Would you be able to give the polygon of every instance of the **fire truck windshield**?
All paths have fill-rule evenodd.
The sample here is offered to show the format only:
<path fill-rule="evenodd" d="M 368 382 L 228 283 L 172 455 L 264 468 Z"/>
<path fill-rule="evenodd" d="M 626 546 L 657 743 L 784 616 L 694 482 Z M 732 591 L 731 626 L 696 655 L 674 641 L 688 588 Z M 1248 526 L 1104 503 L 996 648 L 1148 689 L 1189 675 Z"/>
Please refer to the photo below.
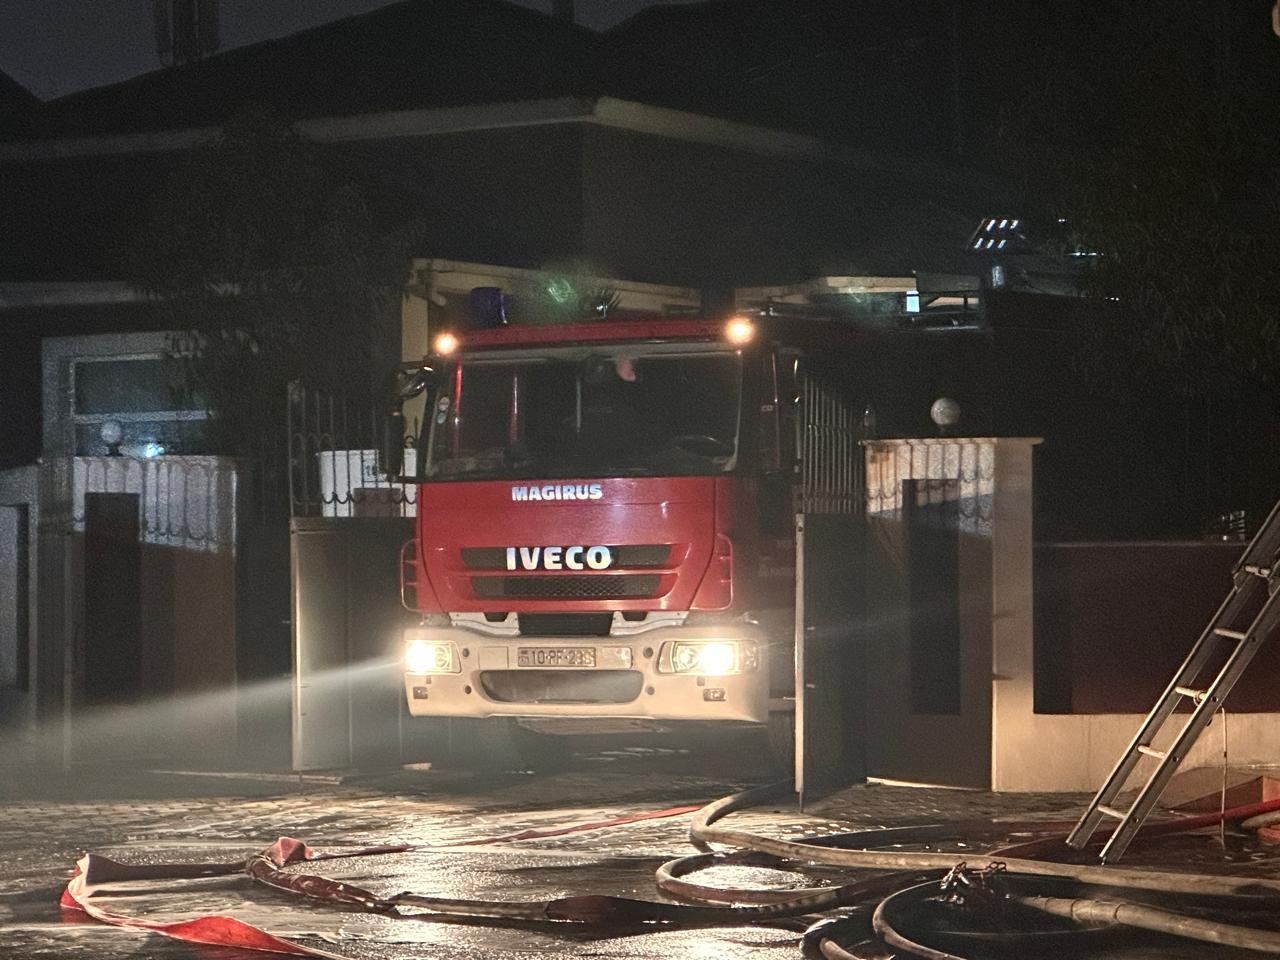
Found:
<path fill-rule="evenodd" d="M 464 356 L 446 370 L 445 384 L 432 411 L 424 480 L 690 475 L 724 473 L 736 463 L 742 359 L 734 352 L 633 345 L 580 347 L 530 356 Z"/>

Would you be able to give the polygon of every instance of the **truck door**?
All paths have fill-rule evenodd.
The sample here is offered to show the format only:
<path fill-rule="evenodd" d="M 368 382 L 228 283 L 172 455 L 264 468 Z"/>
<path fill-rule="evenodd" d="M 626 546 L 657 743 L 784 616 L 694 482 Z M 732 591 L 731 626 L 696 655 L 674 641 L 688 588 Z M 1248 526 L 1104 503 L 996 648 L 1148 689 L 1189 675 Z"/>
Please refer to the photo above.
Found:
<path fill-rule="evenodd" d="M 867 694 L 863 680 L 863 661 L 859 620 L 862 578 L 861 456 L 856 415 L 849 399 L 815 372 L 802 370 L 798 387 L 800 484 L 799 511 L 796 520 L 796 787 L 801 806 L 832 789 L 865 778 L 863 718 Z"/>

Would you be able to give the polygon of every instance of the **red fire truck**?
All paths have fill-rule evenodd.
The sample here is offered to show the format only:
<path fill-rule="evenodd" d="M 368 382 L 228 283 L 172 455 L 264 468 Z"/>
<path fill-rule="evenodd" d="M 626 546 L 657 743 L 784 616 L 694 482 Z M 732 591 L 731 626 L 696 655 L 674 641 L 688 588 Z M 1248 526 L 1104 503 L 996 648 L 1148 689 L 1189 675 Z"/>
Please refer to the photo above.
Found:
<path fill-rule="evenodd" d="M 464 718 L 479 732 L 547 718 L 627 718 L 673 724 L 692 720 L 768 725 L 778 755 L 792 750 L 796 618 L 795 525 L 797 512 L 856 513 L 860 507 L 859 438 L 876 429 L 910 433 L 924 428 L 931 399 L 944 395 L 970 401 L 951 371 L 973 365 L 934 322 L 902 325 L 903 313 L 868 324 L 829 314 L 777 308 L 727 316 L 612 319 L 569 325 L 515 325 L 442 334 L 405 395 L 427 395 L 416 460 L 417 533 L 402 557 L 403 594 L 422 619 L 403 636 L 404 683 L 409 709 L 414 716 Z M 969 311 L 950 311 L 944 329 L 978 329 Z"/>

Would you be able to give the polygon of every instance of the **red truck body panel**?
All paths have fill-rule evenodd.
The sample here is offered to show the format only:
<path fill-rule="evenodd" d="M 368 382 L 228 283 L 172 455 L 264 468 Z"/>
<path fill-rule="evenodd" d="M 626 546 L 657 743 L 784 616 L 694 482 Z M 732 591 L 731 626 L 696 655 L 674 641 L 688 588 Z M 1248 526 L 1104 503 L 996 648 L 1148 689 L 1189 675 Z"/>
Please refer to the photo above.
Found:
<path fill-rule="evenodd" d="M 421 569 L 443 611 L 662 610 L 691 610 L 717 547 L 716 513 L 717 477 L 687 477 L 477 481 L 423 484 L 420 489 L 418 518 Z M 525 569 L 520 562 L 511 570 L 507 549 L 587 546 L 609 546 L 616 558 L 608 569 Z M 535 488 L 540 499 L 528 499 L 529 488 Z"/>

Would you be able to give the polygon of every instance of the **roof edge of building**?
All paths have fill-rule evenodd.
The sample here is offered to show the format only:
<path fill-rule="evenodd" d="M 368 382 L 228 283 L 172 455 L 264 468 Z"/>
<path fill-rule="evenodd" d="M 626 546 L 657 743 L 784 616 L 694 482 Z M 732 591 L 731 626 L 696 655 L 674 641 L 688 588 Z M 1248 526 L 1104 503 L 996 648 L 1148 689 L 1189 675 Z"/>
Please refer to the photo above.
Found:
<path fill-rule="evenodd" d="M 0 281 L 0 311 L 13 309 L 70 306 L 96 306 L 130 304 L 151 302 L 152 298 L 125 281 L 60 281 Z"/>
<path fill-rule="evenodd" d="M 607 96 L 594 98 L 568 97 L 309 118 L 296 122 L 298 132 L 319 143 L 329 143 L 430 136 L 519 127 L 576 124 L 587 124 L 766 155 L 807 157 L 976 186 L 987 177 L 978 172 L 890 152 L 838 147 L 812 136 L 759 125 Z M 80 157 L 182 151 L 217 136 L 219 125 L 153 131 L 0 143 L 0 164 Z"/>

